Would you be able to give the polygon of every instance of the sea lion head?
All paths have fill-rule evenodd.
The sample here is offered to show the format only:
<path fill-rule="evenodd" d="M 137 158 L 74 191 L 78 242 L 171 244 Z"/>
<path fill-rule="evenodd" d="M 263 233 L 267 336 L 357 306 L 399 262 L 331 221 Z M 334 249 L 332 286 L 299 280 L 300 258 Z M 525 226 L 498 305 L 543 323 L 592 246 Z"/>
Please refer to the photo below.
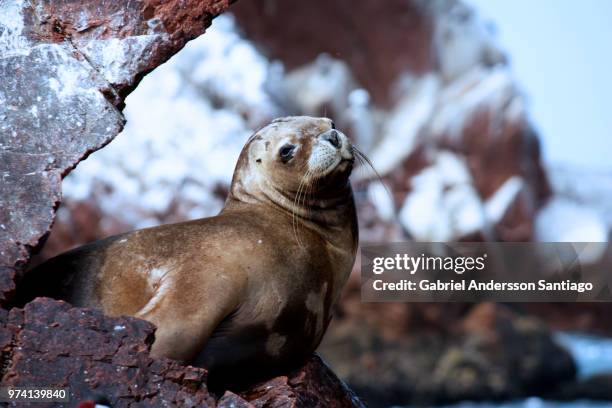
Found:
<path fill-rule="evenodd" d="M 303 116 L 278 118 L 255 133 L 246 144 L 239 159 L 232 184 L 232 194 L 243 202 L 253 198 L 261 201 L 262 196 L 282 205 L 287 200 L 294 203 L 297 195 L 307 192 L 310 197 L 325 196 L 342 193 L 348 184 L 348 179 L 353 168 L 354 156 L 353 148 L 349 140 L 342 132 L 335 128 L 334 123 L 329 118 L 316 118 Z"/>

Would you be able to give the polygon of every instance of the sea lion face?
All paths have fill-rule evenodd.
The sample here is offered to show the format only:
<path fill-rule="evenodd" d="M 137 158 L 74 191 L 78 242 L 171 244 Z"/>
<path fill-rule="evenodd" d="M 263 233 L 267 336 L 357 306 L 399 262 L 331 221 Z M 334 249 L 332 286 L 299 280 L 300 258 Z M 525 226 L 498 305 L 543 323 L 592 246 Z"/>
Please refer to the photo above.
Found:
<path fill-rule="evenodd" d="M 307 186 L 311 194 L 342 182 L 346 184 L 352 168 L 354 158 L 352 146 L 346 136 L 334 127 L 333 122 L 328 118 L 288 117 L 275 120 L 255 134 L 246 147 L 248 173 L 242 172 L 243 177 L 253 177 L 279 191 L 286 193 L 296 193 Z"/>

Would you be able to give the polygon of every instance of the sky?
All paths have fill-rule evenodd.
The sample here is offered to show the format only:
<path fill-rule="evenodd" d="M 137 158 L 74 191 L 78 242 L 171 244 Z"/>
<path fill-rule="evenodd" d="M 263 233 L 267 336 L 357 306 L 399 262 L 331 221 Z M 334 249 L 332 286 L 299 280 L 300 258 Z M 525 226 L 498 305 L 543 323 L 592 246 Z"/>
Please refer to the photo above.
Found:
<path fill-rule="evenodd" d="M 531 117 L 542 139 L 544 156 L 547 162 L 553 164 L 568 163 L 582 168 L 610 172 L 612 166 L 612 0 L 468 0 L 484 19 L 494 23 L 500 45 L 507 53 L 518 84 L 527 96 Z"/>

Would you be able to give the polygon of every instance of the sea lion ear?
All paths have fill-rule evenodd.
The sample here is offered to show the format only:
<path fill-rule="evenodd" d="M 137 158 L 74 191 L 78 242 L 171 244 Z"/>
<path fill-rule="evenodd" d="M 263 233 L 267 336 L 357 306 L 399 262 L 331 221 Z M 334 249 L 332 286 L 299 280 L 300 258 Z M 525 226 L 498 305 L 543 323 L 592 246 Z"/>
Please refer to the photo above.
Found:
<path fill-rule="evenodd" d="M 262 138 L 258 137 L 253 140 L 249 147 L 249 151 L 248 152 L 250 160 L 257 163 L 261 163 L 263 158 L 265 154 L 265 146 Z"/>
<path fill-rule="evenodd" d="M 288 122 L 293 118 L 289 116 L 287 117 L 280 117 L 275 119 L 270 123 L 275 123 Z"/>

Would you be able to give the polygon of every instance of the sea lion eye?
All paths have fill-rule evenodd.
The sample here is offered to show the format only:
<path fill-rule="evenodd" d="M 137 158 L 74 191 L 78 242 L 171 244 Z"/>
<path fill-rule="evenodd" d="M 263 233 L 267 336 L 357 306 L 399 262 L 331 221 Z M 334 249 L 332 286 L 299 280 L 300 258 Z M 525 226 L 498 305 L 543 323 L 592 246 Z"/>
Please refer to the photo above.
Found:
<path fill-rule="evenodd" d="M 279 151 L 279 155 L 283 163 L 287 163 L 293 156 L 295 148 L 295 146 L 290 144 L 285 144 L 287 145 L 282 146 Z"/>

